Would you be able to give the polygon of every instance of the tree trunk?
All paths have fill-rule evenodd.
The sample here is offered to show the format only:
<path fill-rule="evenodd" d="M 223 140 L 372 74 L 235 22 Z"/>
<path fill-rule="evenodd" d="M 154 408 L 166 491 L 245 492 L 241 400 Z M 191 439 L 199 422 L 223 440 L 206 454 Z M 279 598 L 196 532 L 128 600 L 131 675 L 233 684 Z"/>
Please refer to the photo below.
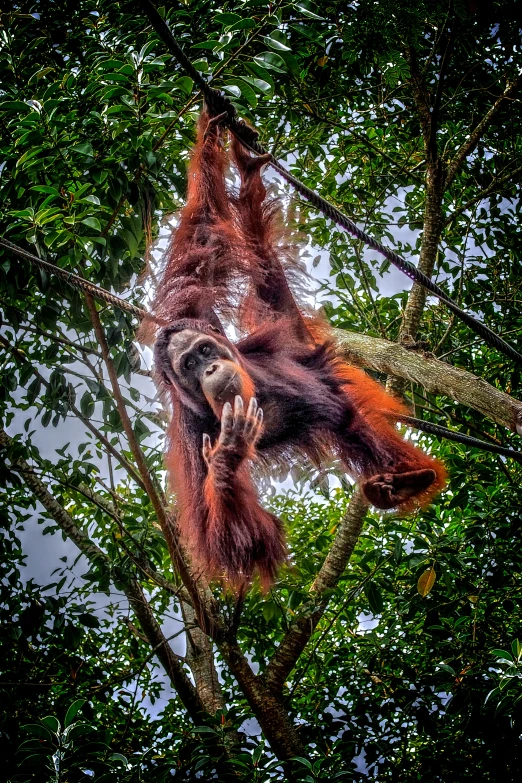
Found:
<path fill-rule="evenodd" d="M 442 202 L 444 190 L 444 177 L 442 165 L 438 162 L 428 168 L 426 180 L 426 199 L 423 226 L 422 246 L 419 260 L 418 269 L 428 277 L 433 275 L 442 228 Z M 399 342 L 407 344 L 416 339 L 427 295 L 426 289 L 418 283 L 414 283 L 404 311 L 399 338 Z"/>
<path fill-rule="evenodd" d="M 186 630 L 187 644 L 185 659 L 193 675 L 197 692 L 207 712 L 214 715 L 218 709 L 222 709 L 226 707 L 215 665 L 211 640 L 198 626 L 195 612 L 190 605 L 182 601 L 181 606 Z"/>

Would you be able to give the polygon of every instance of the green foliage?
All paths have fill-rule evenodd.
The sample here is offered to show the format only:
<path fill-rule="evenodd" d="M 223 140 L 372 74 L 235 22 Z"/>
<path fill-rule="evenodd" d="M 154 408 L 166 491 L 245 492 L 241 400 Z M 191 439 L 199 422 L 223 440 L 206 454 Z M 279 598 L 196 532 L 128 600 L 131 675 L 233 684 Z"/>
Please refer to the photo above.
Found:
<path fill-rule="evenodd" d="M 236 680 L 216 653 L 227 708 L 195 727 L 169 683 L 122 591 L 131 578 L 141 585 L 156 617 L 175 646 L 184 634 L 169 554 L 150 501 L 135 477 L 134 462 L 82 295 L 3 250 L 0 256 L 0 422 L 15 441 L 1 453 L 0 697 L 8 708 L 0 719 L 2 758 L 6 780 L 39 781 L 94 780 L 149 781 L 206 779 L 260 781 L 289 779 L 262 735 L 251 729 L 252 710 Z M 420 444 L 446 460 L 450 487 L 429 510 L 408 518 L 370 513 L 345 574 L 330 594 L 325 613 L 285 685 L 284 702 L 307 752 L 292 767 L 295 780 L 446 781 L 516 781 L 522 772 L 520 662 L 522 568 L 520 467 L 497 456 L 420 436 Z M 197 69 L 230 97 L 241 115 L 257 126 L 264 143 L 305 182 L 414 262 L 423 249 L 422 225 L 426 203 L 426 155 L 412 87 L 411 52 L 415 53 L 431 110 L 438 105 L 437 143 L 443 165 L 449 163 L 522 65 L 516 2 L 427 1 L 297 2 L 169 0 L 159 8 Z M 152 240 L 166 237 L 165 219 L 183 203 L 187 162 L 199 105 L 192 82 L 172 60 L 136 5 L 103 0 L 21 1 L 0 16 L 0 234 L 142 306 L 150 292 L 141 277 Z M 522 330 L 520 169 L 522 162 L 519 94 L 504 104 L 443 197 L 442 230 L 435 270 L 438 284 L 516 346 Z M 237 638 L 253 666 L 262 671 L 296 619 L 316 609 L 310 587 L 329 550 L 350 497 L 350 487 L 300 465 L 288 466 L 297 490 L 268 501 L 288 526 L 290 561 L 267 596 L 255 587 L 246 598 Z M 409 282 L 301 202 L 290 202 L 277 178 L 272 189 L 283 196 L 290 236 L 312 267 L 329 253 L 329 277 L 322 285 L 327 314 L 336 327 L 395 340 Z M 146 358 L 134 344 L 136 324 L 128 314 L 103 307 L 100 316 L 133 428 L 158 487 L 166 489 L 161 455 L 165 420 L 155 401 Z M 422 347 L 520 399 L 520 370 L 429 300 L 421 324 Z M 520 439 L 448 397 L 413 386 L 407 390 L 416 414 L 520 450 Z M 11 467 L 21 457 L 101 555 L 80 556 L 71 541 L 59 560 L 64 529 L 27 489 L 23 472 Z M 23 564 L 51 539 L 56 550 L 51 579 L 36 583 Z M 225 617 L 234 616 L 235 600 L 214 590 Z M 450 58 L 438 101 L 437 92 L 445 51 Z M 432 570 L 436 577 L 428 591 L 425 574 Z"/>
<path fill-rule="evenodd" d="M 20 771 L 16 779 L 30 781 L 35 779 L 35 775 L 43 779 L 54 779 L 58 783 L 64 780 L 88 780 L 92 774 L 96 780 L 103 781 L 114 779 L 114 773 L 123 772 L 119 779 L 125 779 L 129 764 L 128 760 L 121 754 L 110 752 L 110 735 L 98 736 L 95 727 L 85 722 L 73 720 L 84 704 L 85 700 L 78 700 L 69 707 L 66 715 L 63 729 L 56 717 L 50 715 L 43 718 L 37 723 L 21 726 L 23 732 L 30 736 L 19 748 Z"/>

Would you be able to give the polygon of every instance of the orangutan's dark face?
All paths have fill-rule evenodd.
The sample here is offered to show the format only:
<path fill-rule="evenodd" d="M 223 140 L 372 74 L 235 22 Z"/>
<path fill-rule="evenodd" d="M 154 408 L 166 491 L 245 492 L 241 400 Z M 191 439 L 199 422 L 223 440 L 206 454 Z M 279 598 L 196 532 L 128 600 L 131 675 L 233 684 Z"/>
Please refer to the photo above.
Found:
<path fill-rule="evenodd" d="M 244 371 L 240 368 L 232 351 L 222 339 L 190 329 L 171 334 L 167 349 L 170 366 L 167 377 L 172 373 L 176 382 L 195 399 L 205 399 L 214 407 L 221 407 L 227 401 L 233 400 L 236 395 L 242 392 L 242 379 Z"/>

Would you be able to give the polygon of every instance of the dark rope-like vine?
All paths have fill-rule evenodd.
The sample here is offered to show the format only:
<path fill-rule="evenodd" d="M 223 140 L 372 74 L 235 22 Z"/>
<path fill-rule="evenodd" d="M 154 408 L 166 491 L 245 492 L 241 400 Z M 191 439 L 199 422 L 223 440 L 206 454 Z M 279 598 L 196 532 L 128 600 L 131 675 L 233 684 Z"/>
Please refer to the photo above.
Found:
<path fill-rule="evenodd" d="M 95 299 L 102 301 L 131 314 L 140 320 L 148 319 L 153 320 L 160 325 L 166 325 L 163 321 L 152 315 L 145 310 L 119 297 L 111 292 L 96 285 L 78 275 L 61 268 L 27 251 L 6 239 L 0 236 L 0 246 L 13 253 L 28 260 L 43 270 L 58 277 L 68 284 L 78 290 L 91 295 Z"/>
<path fill-rule="evenodd" d="M 155 31 L 204 96 L 205 100 L 214 114 L 226 113 L 225 123 L 236 137 L 245 147 L 259 155 L 269 155 L 269 163 L 300 195 L 325 216 L 347 231 L 356 238 L 383 256 L 412 280 L 440 299 L 455 315 L 487 343 L 516 362 L 522 363 L 522 354 L 504 340 L 487 326 L 458 306 L 454 300 L 426 275 L 410 262 L 361 229 L 344 213 L 317 193 L 309 188 L 292 174 L 257 141 L 257 133 L 236 116 L 236 110 L 228 98 L 222 93 L 211 86 L 194 67 L 175 39 L 166 23 L 149 0 L 139 0 L 141 6 Z"/>
<path fill-rule="evenodd" d="M 522 453 L 508 448 L 484 441 L 427 421 L 409 416 L 401 416 L 400 421 L 408 426 L 432 435 L 469 446 L 477 448 L 481 450 L 502 455 L 522 464 Z"/>

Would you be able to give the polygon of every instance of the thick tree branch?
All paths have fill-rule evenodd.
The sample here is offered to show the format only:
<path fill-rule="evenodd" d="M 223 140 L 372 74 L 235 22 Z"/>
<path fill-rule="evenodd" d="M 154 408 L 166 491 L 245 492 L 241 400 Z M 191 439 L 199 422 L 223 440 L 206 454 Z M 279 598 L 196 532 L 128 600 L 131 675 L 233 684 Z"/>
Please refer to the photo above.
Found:
<path fill-rule="evenodd" d="M 425 150 L 429 162 L 430 160 L 430 151 L 432 135 L 432 120 L 428 98 L 426 93 L 426 89 L 423 77 L 419 70 L 416 54 L 415 50 L 410 45 L 404 53 L 409 66 L 411 77 L 410 84 L 415 105 L 421 127 Z"/>
<path fill-rule="evenodd" d="M 443 92 L 444 82 L 450 60 L 453 47 L 454 38 L 453 31 L 448 34 L 446 45 L 442 59 L 431 116 L 430 145 L 431 149 L 436 149 L 436 134 L 439 122 L 439 115 Z"/>
<path fill-rule="evenodd" d="M 494 422 L 522 435 L 522 403 L 465 370 L 456 368 L 432 356 L 409 350 L 395 343 L 376 338 L 336 329 L 337 344 L 340 354 L 350 362 L 358 366 L 364 367 L 421 385 L 430 393 L 446 396 L 477 411 Z"/>
<path fill-rule="evenodd" d="M 346 512 L 339 526 L 335 539 L 327 556 L 310 589 L 310 600 L 303 611 L 293 623 L 264 672 L 263 679 L 267 687 L 274 693 L 280 693 L 285 682 L 311 637 L 328 604 L 327 593 L 335 587 L 341 577 L 352 554 L 360 534 L 365 513 L 368 507 L 368 503 L 359 488 L 356 488 Z"/>
<path fill-rule="evenodd" d="M 461 146 L 448 166 L 444 185 L 446 190 L 450 187 L 459 169 L 468 156 L 474 151 L 477 145 L 499 111 L 505 100 L 514 95 L 522 82 L 522 75 L 518 75 L 508 86 L 471 133 L 468 138 Z"/>
<path fill-rule="evenodd" d="M 132 607 L 149 643 L 163 666 L 189 715 L 195 722 L 200 723 L 205 713 L 204 707 L 196 691 L 169 645 L 144 595 L 140 585 L 133 577 L 125 578 L 120 572 L 116 579 L 118 585 L 123 591 Z M 111 560 L 89 537 L 81 528 L 77 526 L 71 516 L 48 490 L 30 464 L 22 456 L 15 456 L 10 463 L 10 469 L 19 474 L 29 489 L 64 533 L 92 563 L 103 563 L 107 569 L 114 571 Z M 0 428 L 0 445 L 7 451 L 18 445 L 4 430 Z"/>
<path fill-rule="evenodd" d="M 444 76 L 450 49 L 448 45 L 442 62 L 436 98 L 437 110 L 432 113 L 430 107 L 423 76 L 419 73 L 415 50 L 410 46 L 406 53 L 411 75 L 410 83 L 414 102 L 422 130 L 427 164 L 426 173 L 426 191 L 423 224 L 423 239 L 418 265 L 419 270 L 429 277 L 433 274 L 442 227 L 442 207 L 444 172 L 443 165 L 438 153 L 437 138 L 437 116 L 441 98 Z M 404 342 L 408 339 L 416 337 L 426 300 L 426 289 L 418 283 L 414 283 L 404 310 L 398 342 Z M 402 393 L 403 384 L 395 379 L 390 379 L 388 385 L 390 390 L 397 394 Z"/>
<path fill-rule="evenodd" d="M 208 713 L 214 715 L 218 709 L 225 709 L 226 705 L 216 669 L 211 639 L 198 626 L 193 608 L 181 600 L 181 607 L 186 630 L 186 641 L 187 645 L 185 659 L 191 670 L 194 677 L 197 692 Z"/>
<path fill-rule="evenodd" d="M 270 744 L 271 748 L 279 759 L 284 760 L 304 755 L 304 748 L 298 736 L 295 726 L 287 714 L 280 695 L 275 693 L 265 685 L 262 678 L 254 674 L 247 660 L 234 640 L 223 640 L 219 646 L 222 654 L 231 672 L 237 679 L 238 683 Z"/>

